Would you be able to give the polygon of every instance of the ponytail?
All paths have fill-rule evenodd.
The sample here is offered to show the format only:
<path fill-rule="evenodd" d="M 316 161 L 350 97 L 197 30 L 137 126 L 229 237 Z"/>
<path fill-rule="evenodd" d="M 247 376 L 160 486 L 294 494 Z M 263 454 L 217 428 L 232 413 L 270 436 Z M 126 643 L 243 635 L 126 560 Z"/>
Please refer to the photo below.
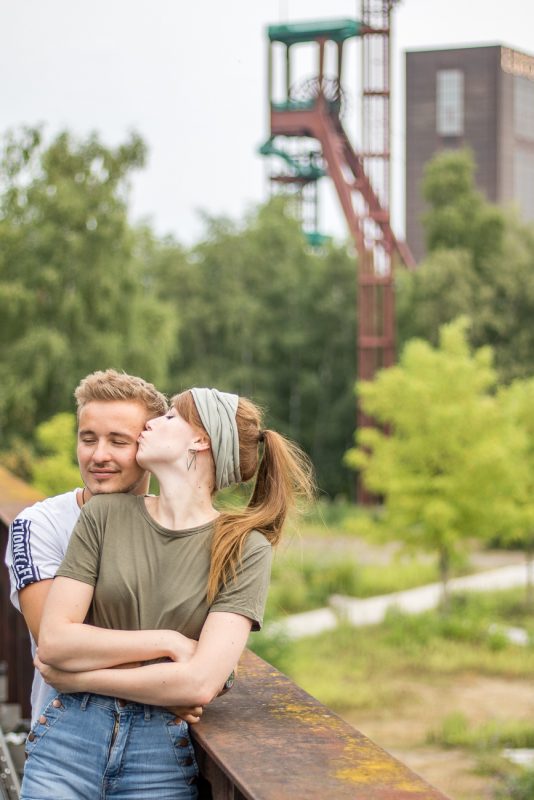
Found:
<path fill-rule="evenodd" d="M 274 547 L 280 540 L 283 526 L 289 510 L 293 507 L 299 497 L 311 499 L 314 493 L 313 469 L 308 458 L 298 446 L 275 431 L 265 429 L 262 433 L 264 443 L 253 492 L 246 508 L 240 511 L 223 512 L 217 520 L 212 544 L 211 561 L 207 593 L 208 603 L 212 602 L 220 588 L 235 576 L 247 536 L 254 529 L 262 533 Z"/>

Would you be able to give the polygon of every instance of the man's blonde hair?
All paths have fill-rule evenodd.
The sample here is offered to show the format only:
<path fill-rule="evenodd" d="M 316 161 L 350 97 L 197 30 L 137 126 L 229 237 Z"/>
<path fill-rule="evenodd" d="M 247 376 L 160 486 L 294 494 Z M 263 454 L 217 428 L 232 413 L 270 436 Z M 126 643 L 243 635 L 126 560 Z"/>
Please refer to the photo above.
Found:
<path fill-rule="evenodd" d="M 147 420 L 165 414 L 168 409 L 168 403 L 166 397 L 151 384 L 141 378 L 111 369 L 103 371 L 95 371 L 82 379 L 74 393 L 77 405 L 77 412 L 78 418 L 85 405 L 92 401 L 123 401 L 138 402 L 146 408 L 147 414 Z"/>

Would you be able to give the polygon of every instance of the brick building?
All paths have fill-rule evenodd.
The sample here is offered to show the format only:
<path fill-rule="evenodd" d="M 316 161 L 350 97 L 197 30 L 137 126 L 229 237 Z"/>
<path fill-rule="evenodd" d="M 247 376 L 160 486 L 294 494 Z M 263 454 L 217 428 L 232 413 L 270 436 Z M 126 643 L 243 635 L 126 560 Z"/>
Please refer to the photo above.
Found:
<path fill-rule="evenodd" d="M 424 254 L 424 241 L 421 217 L 424 211 L 421 188 L 424 166 L 438 150 L 468 146 L 473 152 L 477 166 L 476 179 L 479 188 L 492 203 L 518 206 L 524 219 L 534 221 L 534 57 L 500 45 L 406 52 L 406 239 L 418 261 Z"/>

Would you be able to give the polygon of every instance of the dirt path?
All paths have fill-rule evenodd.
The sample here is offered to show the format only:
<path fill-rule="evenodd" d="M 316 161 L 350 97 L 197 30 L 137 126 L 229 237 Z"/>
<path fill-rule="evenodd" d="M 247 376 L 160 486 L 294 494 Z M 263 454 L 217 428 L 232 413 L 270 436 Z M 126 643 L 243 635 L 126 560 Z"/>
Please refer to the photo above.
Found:
<path fill-rule="evenodd" d="M 404 700 L 393 715 L 386 708 L 381 712 L 358 712 L 344 715 L 349 722 L 406 764 L 453 800 L 492 800 L 495 781 L 491 777 L 476 774 L 477 758 L 460 750 L 444 749 L 425 743 L 428 732 L 439 729 L 445 717 L 454 712 L 461 712 L 472 726 L 495 720 L 511 721 L 520 720 L 531 721 L 534 717 L 534 694 L 532 683 L 527 681 L 484 677 L 467 674 L 450 680 L 443 680 L 433 685 L 404 681 L 398 685 Z"/>

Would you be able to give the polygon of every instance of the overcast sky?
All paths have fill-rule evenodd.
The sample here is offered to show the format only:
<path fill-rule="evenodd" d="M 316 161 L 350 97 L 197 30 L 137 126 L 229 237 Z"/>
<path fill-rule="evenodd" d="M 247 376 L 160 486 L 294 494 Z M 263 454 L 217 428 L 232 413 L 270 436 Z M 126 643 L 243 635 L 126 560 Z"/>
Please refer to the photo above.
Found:
<path fill-rule="evenodd" d="M 42 122 L 49 137 L 64 127 L 82 136 L 95 129 L 109 145 L 120 143 L 132 128 L 141 134 L 149 146 L 148 166 L 136 176 L 132 189 L 133 219 L 149 218 L 158 234 L 171 233 L 186 245 L 202 236 L 200 211 L 237 218 L 268 195 L 265 166 L 255 149 L 268 137 L 265 77 L 267 24 L 280 22 L 359 16 L 359 0 L 111 0 L 0 0 L 1 130 Z M 403 168 L 403 50 L 465 44 L 500 43 L 534 54 L 534 1 L 528 0 L 402 0 L 394 14 L 394 76 L 393 177 L 399 187 Z M 324 231 L 343 236 L 344 222 L 331 190 L 325 189 Z M 349 89 L 356 85 L 359 66 L 359 44 L 353 42 L 348 53 L 346 81 Z M 358 114 L 357 98 L 351 97 L 347 114 L 349 130 Z M 402 212 L 394 207 L 394 224 L 402 230 Z"/>

